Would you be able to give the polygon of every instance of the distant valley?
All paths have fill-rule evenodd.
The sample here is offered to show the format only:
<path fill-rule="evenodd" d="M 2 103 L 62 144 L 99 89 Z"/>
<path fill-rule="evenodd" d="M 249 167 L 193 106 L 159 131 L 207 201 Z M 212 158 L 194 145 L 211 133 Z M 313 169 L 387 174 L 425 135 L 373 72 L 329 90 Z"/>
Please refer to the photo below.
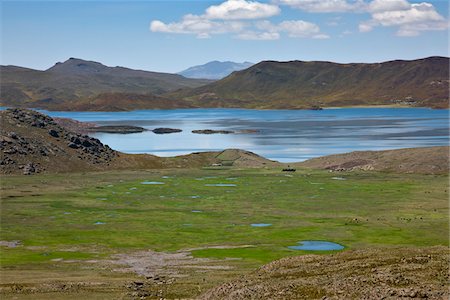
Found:
<path fill-rule="evenodd" d="M 210 108 L 293 109 L 316 109 L 327 107 L 386 105 L 419 107 L 449 108 L 449 57 L 431 57 L 410 61 L 400 60 L 378 63 L 353 63 L 345 64 L 317 61 L 292 61 L 286 62 L 264 61 L 232 74 L 220 80 L 197 79 L 187 78 L 178 74 L 160 73 L 129 69 L 121 67 L 108 67 L 100 63 L 72 58 L 45 71 L 41 71 L 13 66 L 2 66 L 0 105 L 5 106 L 39 108 L 51 110 L 104 111 L 126 111 L 140 109 Z M 199 72 L 208 69 L 204 64 Z M 191 68 L 191 75 L 195 73 Z"/>

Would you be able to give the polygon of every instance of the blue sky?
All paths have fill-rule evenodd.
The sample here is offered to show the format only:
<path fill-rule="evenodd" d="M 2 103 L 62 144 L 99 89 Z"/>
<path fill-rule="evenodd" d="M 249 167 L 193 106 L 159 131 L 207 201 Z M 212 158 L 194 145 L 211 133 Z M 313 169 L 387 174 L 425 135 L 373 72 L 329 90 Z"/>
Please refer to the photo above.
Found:
<path fill-rule="evenodd" d="M 73 57 L 98 61 L 110 66 L 118 65 L 139 69 L 168 72 L 177 72 L 191 66 L 205 63 L 212 60 L 222 60 L 258 62 L 262 60 L 323 60 L 339 62 L 376 62 L 394 59 L 412 59 L 435 55 L 448 56 L 448 1 L 376 0 L 287 0 L 253 1 L 248 0 L 196 1 L 9 1 L 2 0 L 1 5 L 1 65 L 11 64 L 39 69 L 47 69 L 57 62 Z"/>

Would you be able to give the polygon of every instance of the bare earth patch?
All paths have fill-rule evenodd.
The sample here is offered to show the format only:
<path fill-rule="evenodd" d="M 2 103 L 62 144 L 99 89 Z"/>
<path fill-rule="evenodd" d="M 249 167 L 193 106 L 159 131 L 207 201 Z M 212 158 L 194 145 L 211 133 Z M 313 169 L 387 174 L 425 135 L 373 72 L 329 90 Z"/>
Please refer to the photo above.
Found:
<path fill-rule="evenodd" d="M 219 264 L 224 261 L 215 260 L 204 258 L 194 258 L 189 251 L 180 251 L 172 253 L 151 251 L 153 250 L 149 250 L 131 253 L 114 255 L 112 260 L 107 262 L 119 266 L 113 270 L 121 272 L 133 272 L 139 275 L 145 276 L 148 279 L 152 278 L 165 277 L 175 278 L 176 277 L 184 277 L 188 275 L 184 272 L 188 269 L 196 269 L 205 271 L 210 270 L 225 269 L 229 269 L 232 267 Z"/>
<path fill-rule="evenodd" d="M 19 241 L 0 241 L 0 246 L 11 248 L 15 248 L 21 245 L 21 242 Z"/>

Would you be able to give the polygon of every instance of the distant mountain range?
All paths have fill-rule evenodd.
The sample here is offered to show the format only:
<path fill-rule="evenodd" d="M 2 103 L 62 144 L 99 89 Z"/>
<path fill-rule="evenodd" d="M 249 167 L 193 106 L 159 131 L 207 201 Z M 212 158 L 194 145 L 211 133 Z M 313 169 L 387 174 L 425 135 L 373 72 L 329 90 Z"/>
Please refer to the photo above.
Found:
<path fill-rule="evenodd" d="M 295 109 L 319 107 L 364 105 L 402 105 L 436 107 L 449 107 L 449 58 L 443 57 L 430 57 L 411 61 L 399 60 L 377 63 L 356 63 L 342 64 L 319 61 L 291 61 L 287 62 L 263 61 L 247 69 L 234 73 L 223 79 L 197 88 L 181 90 L 167 95 L 171 98 L 189 101 L 193 106 L 210 107 L 234 107 L 274 109 Z"/>
<path fill-rule="evenodd" d="M 182 88 L 194 88 L 212 82 L 207 80 L 189 79 L 177 74 L 160 73 L 129 69 L 122 67 L 109 67 L 97 62 L 71 58 L 62 63 L 57 63 L 47 70 L 42 71 L 13 66 L 1 66 L 0 104 L 6 106 L 36 107 L 50 109 L 76 109 L 80 105 L 89 109 L 100 109 L 95 106 L 98 97 L 105 98 L 105 94 L 118 93 L 125 94 L 132 98 L 131 94 L 139 94 L 139 100 L 146 99 L 147 104 L 142 107 L 137 104 L 136 108 L 146 108 L 150 107 L 163 108 L 173 108 L 177 106 L 172 103 L 164 103 L 158 102 L 155 107 L 155 99 L 160 100 L 158 95 Z M 128 106 L 130 99 L 118 100 L 113 96 L 114 103 L 110 103 L 114 110 L 122 109 L 121 106 Z M 92 108 L 87 105 L 91 100 L 94 102 Z M 128 107 L 125 109 L 134 109 Z"/>
<path fill-rule="evenodd" d="M 191 67 L 185 70 L 177 73 L 185 77 L 190 78 L 205 79 L 218 80 L 223 78 L 235 71 L 239 71 L 248 68 L 254 64 L 249 62 L 239 63 L 228 61 L 223 62 L 217 61 L 212 61 L 205 64 Z"/>
<path fill-rule="evenodd" d="M 302 109 L 338 106 L 379 105 L 394 105 L 445 108 L 449 108 L 449 57 L 430 57 L 411 61 L 399 60 L 370 64 L 360 63 L 340 64 L 331 62 L 311 61 L 292 61 L 288 62 L 264 61 L 214 82 L 203 79 L 189 79 L 180 75 L 133 70 L 121 67 L 108 67 L 96 62 L 73 59 L 60 63 L 45 71 L 40 71 L 12 66 L 1 66 L 0 105 L 7 106 L 42 108 L 52 110 L 99 110 L 110 111 L 144 109 L 160 109 L 206 107 L 215 107 L 267 109 Z"/>

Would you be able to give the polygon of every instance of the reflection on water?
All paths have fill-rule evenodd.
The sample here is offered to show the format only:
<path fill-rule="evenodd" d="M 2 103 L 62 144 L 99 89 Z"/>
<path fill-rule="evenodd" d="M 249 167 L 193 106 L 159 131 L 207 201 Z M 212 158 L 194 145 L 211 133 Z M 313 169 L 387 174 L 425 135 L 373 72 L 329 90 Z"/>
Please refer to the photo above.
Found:
<path fill-rule="evenodd" d="M 420 108 L 347 108 L 345 109 L 326 109 L 321 111 L 303 110 L 265 110 L 221 109 L 146 110 L 127 112 L 44 112 L 53 116 L 73 118 L 82 121 L 94 122 L 100 125 L 133 125 L 153 129 L 157 127 L 179 128 L 184 131 L 179 133 L 157 135 L 151 132 L 122 135 L 103 133 L 93 135 L 114 149 L 129 153 L 149 153 L 161 156 L 171 156 L 200 151 L 217 151 L 229 148 L 238 148 L 248 150 L 271 159 L 286 162 L 300 161 L 317 156 L 360 150 L 381 150 L 411 147 L 448 145 L 449 141 L 448 133 L 449 111 Z M 236 131 L 250 129 L 259 130 L 259 133 L 221 135 L 215 134 L 210 135 L 194 134 L 190 132 L 197 129 L 211 129 Z"/>

